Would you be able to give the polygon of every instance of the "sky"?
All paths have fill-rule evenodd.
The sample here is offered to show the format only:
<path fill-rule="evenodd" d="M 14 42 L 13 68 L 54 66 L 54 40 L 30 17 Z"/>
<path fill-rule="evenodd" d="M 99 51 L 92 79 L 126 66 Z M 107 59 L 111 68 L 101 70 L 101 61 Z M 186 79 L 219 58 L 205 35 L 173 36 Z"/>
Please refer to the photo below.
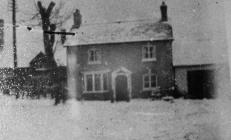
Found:
<path fill-rule="evenodd" d="M 168 7 L 168 11 L 169 21 L 173 27 L 174 40 L 173 45 L 173 61 L 174 65 L 183 65 L 206 64 L 217 62 L 224 62 L 228 56 L 227 45 L 228 40 L 226 29 L 228 24 L 226 19 L 228 14 L 223 14 L 231 12 L 231 10 L 226 4 L 226 8 L 224 11 L 225 0 L 165 0 Z M 160 18 L 160 12 L 159 7 L 162 1 L 163 0 L 85 0 L 63 0 L 62 14 L 71 14 L 75 8 L 79 8 L 83 18 L 83 26 L 87 25 L 105 23 L 116 21 L 132 20 L 147 19 L 155 21 Z M 27 21 L 33 14 L 36 10 L 34 7 L 34 0 L 25 0 L 21 1 L 17 1 L 17 18 L 19 26 L 17 29 L 17 33 L 18 63 L 20 67 L 27 66 L 30 60 L 41 51 L 43 51 L 42 32 L 39 27 L 34 27 L 32 31 L 28 31 L 25 26 L 30 22 L 26 23 L 21 21 Z M 0 13 L 1 11 L 0 18 L 4 18 L 6 23 L 5 36 L 5 46 L 0 52 L 0 67 L 13 67 L 13 59 L 12 55 L 9 55 L 12 51 L 11 14 L 8 0 L 1 0 Z M 64 48 L 60 47 L 57 50 L 55 55 L 59 62 L 61 64 L 65 65 L 66 61 L 65 57 L 66 53 Z M 69 29 L 73 23 L 71 17 L 63 27 Z M 47 5 L 51 0 L 42 0 L 43 5 Z M 56 6 L 58 7 L 61 0 L 53 0 L 57 3 Z"/>

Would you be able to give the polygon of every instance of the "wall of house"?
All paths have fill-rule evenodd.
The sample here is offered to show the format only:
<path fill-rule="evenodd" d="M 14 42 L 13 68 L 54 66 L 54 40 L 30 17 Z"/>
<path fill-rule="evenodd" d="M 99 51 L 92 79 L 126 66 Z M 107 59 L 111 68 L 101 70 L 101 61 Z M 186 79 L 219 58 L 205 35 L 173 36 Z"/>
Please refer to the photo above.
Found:
<path fill-rule="evenodd" d="M 174 67 L 175 75 L 175 83 L 178 89 L 178 91 L 181 95 L 186 96 L 187 96 L 188 92 L 188 79 L 187 75 L 188 71 L 206 70 L 214 70 L 214 71 L 216 70 L 216 66 L 211 64 L 207 64 L 209 65 L 196 65 L 192 66 L 194 65 L 184 66 L 176 66 Z"/>
<path fill-rule="evenodd" d="M 151 69 L 153 73 L 158 74 L 158 86 L 164 89 L 171 87 L 173 84 L 173 78 L 172 55 L 172 46 L 171 48 L 172 41 L 157 41 L 151 43 L 156 45 L 156 50 L 157 60 L 152 62 L 142 62 L 142 47 L 146 45 L 149 42 L 123 43 L 113 44 L 93 45 L 74 47 L 68 47 L 68 57 L 74 57 L 70 55 L 75 55 L 78 61 L 77 61 L 80 65 L 79 70 L 82 72 L 90 71 L 88 72 L 95 71 L 108 70 L 110 71 L 109 75 L 114 71 L 115 70 L 121 67 L 125 67 L 127 69 L 132 72 L 132 98 L 141 97 L 147 97 L 148 93 L 142 91 L 143 88 L 142 77 L 143 74 L 148 73 L 148 70 Z M 102 53 L 102 64 L 88 64 L 88 49 L 93 48 L 101 49 Z M 75 63 L 77 62 L 70 62 L 68 67 L 72 67 L 76 68 Z M 103 94 L 105 98 L 109 98 L 111 94 L 106 92 L 107 95 Z M 109 81 L 109 85 L 111 85 L 111 77 L 109 76 Z M 93 96 L 98 96 L 97 94 Z"/>

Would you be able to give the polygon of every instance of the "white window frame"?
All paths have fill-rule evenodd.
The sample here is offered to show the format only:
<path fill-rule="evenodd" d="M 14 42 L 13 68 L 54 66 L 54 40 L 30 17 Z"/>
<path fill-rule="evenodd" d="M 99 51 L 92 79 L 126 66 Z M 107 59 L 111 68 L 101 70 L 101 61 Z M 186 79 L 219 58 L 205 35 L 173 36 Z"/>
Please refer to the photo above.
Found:
<path fill-rule="evenodd" d="M 146 44 L 148 45 L 142 47 L 142 62 L 146 62 L 155 61 L 157 60 L 156 55 L 156 46 L 150 43 Z M 148 58 L 145 57 L 146 52 L 144 51 L 146 51 L 145 48 L 148 48 Z M 150 48 L 153 48 L 152 54 L 154 54 L 152 56 L 154 57 L 150 57 L 151 51 L 150 53 Z"/>
<path fill-rule="evenodd" d="M 95 71 L 93 72 L 86 72 L 83 74 L 84 78 L 83 76 L 84 82 L 83 80 L 84 84 L 84 88 L 83 93 L 104 93 L 109 91 L 109 74 L 108 72 L 110 71 Z M 87 88 L 87 75 L 92 75 L 92 91 L 88 91 Z M 100 74 L 100 80 L 101 84 L 100 86 L 100 90 L 96 90 L 95 87 L 96 89 L 95 82 L 95 76 L 96 74 Z M 107 81 L 107 88 L 108 89 L 104 90 L 104 82 L 103 75 L 106 74 L 107 76 L 106 83 Z"/>
<path fill-rule="evenodd" d="M 146 91 L 155 90 L 159 88 L 158 83 L 158 76 L 156 74 L 152 73 L 145 73 L 147 74 L 143 74 L 143 81 L 142 79 L 143 85 L 143 91 Z M 155 83 L 156 81 L 156 86 L 155 87 L 151 87 L 151 81 L 152 83 L 151 78 L 153 76 L 155 76 L 155 81 L 156 79 Z M 148 80 L 149 83 L 149 87 L 145 87 L 145 77 L 149 76 L 147 77 L 149 77 L 149 82 Z"/>
<path fill-rule="evenodd" d="M 101 64 L 102 53 L 101 49 L 93 48 L 92 48 L 88 50 L 88 64 Z M 97 55 L 97 53 L 95 52 L 99 51 L 98 58 L 98 60 L 92 60 L 94 61 L 90 60 L 91 55 L 90 52 L 93 51 L 94 51 L 94 55 Z M 98 56 L 93 56 L 96 57 Z"/>

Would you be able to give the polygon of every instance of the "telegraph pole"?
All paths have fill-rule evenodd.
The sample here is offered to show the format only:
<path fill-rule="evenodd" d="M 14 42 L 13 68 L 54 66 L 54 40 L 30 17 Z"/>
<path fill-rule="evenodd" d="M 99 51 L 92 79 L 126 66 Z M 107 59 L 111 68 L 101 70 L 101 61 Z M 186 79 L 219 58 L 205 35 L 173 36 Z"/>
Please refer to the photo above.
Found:
<path fill-rule="evenodd" d="M 17 55 L 16 40 L 16 0 L 12 0 L 12 17 L 13 31 L 13 54 L 14 68 L 18 67 L 17 66 Z"/>

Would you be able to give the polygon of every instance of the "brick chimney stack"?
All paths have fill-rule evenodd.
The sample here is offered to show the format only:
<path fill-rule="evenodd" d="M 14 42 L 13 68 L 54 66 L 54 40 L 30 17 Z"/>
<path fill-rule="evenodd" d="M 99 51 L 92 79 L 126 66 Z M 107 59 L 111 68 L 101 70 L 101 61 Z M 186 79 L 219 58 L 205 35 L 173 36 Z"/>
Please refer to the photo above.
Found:
<path fill-rule="evenodd" d="M 167 6 L 163 0 L 161 7 L 160 5 L 161 16 L 161 20 L 162 22 L 167 21 L 168 21 L 167 7 Z"/>
<path fill-rule="evenodd" d="M 82 21 L 82 17 L 79 10 L 77 8 L 76 10 L 73 14 L 73 20 L 74 24 L 73 24 L 72 28 L 74 28 L 78 29 L 80 26 Z"/>

